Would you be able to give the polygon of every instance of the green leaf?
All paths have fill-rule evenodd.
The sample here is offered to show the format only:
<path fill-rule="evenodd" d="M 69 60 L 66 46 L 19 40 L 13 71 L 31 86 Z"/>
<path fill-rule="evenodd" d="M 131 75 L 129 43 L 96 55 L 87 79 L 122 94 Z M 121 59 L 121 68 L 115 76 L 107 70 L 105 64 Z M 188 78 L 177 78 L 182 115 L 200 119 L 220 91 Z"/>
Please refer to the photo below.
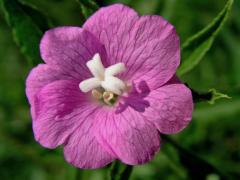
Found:
<path fill-rule="evenodd" d="M 232 98 L 227 95 L 219 92 L 214 89 L 210 89 L 208 92 L 204 93 L 200 93 L 190 88 L 191 90 L 194 102 L 195 103 L 199 102 L 206 101 L 210 104 L 214 104 L 216 100 L 224 98 L 226 99 L 230 99 Z"/>
<path fill-rule="evenodd" d="M 207 27 L 203 29 L 199 32 L 191 37 L 184 43 L 183 44 L 181 48 L 182 52 L 182 59 L 184 60 L 180 66 L 177 72 L 177 76 L 181 76 L 186 73 L 193 69 L 200 61 L 205 55 L 211 47 L 216 37 L 222 28 L 226 21 L 229 15 L 233 2 L 233 0 L 228 0 L 228 1 L 223 9 L 217 16 Z"/>
<path fill-rule="evenodd" d="M 78 4 L 79 3 L 82 13 L 83 17 L 84 15 L 85 20 L 90 16 L 96 11 L 97 11 L 99 7 L 98 7 L 97 3 L 93 0 L 77 0 Z"/>
<path fill-rule="evenodd" d="M 18 0 L 0 0 L 5 16 L 5 18 L 10 27 L 11 27 L 14 38 L 14 39 L 20 48 L 21 51 L 25 56 L 29 62 L 30 65 L 35 65 L 42 61 L 41 60 L 39 52 L 39 45 L 42 34 L 42 29 L 44 29 L 47 27 L 43 26 L 37 26 L 40 24 L 36 24 L 33 20 L 38 16 L 40 12 L 36 13 L 38 11 L 35 9 L 33 9 L 25 4 L 21 4 Z M 34 17 L 29 14 L 29 13 L 33 14 L 33 11 L 35 15 Z M 38 18 L 41 19 L 42 21 L 42 18 Z"/>
<path fill-rule="evenodd" d="M 213 104 L 214 104 L 216 100 L 224 98 L 226 99 L 230 99 L 232 98 L 227 95 L 219 92 L 218 92 L 214 89 L 210 89 L 209 91 L 212 95 L 211 99 L 208 101 L 208 103 Z"/>
<path fill-rule="evenodd" d="M 50 28 L 53 27 L 53 24 L 45 13 L 40 10 L 35 6 L 34 5 L 21 0 L 19 2 L 19 4 L 20 6 L 26 14 L 30 17 L 31 17 L 32 21 L 44 32 Z"/>
<path fill-rule="evenodd" d="M 121 162 L 117 161 L 116 161 L 112 163 L 110 170 L 110 180 L 128 180 L 130 177 L 133 167 L 133 166 L 122 164 Z"/>
<path fill-rule="evenodd" d="M 167 143 L 174 147 L 177 152 L 178 155 L 181 163 L 186 169 L 188 172 L 189 177 L 190 175 L 190 179 L 196 179 L 196 178 L 196 174 L 198 178 L 197 179 L 206 179 L 206 177 L 210 174 L 214 174 L 218 175 L 222 179 L 231 179 L 231 177 L 222 170 L 218 169 L 217 167 L 210 163 L 206 160 L 195 153 L 183 147 L 171 138 L 169 136 L 161 134 L 161 137 L 165 143 Z M 173 156 L 167 151 L 166 152 L 167 149 L 162 148 L 163 153 L 164 153 L 169 156 Z"/>

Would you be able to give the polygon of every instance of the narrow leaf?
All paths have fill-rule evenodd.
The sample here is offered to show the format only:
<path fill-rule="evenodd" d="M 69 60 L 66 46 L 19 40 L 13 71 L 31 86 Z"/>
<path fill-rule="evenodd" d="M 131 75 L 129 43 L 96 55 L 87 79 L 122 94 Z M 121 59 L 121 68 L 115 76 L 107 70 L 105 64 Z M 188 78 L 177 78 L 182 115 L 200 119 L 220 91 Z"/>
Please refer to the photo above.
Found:
<path fill-rule="evenodd" d="M 37 26 L 40 25 L 35 23 L 34 22 L 32 18 L 29 14 L 31 10 L 31 14 L 34 12 L 36 18 L 37 13 L 36 15 L 37 10 L 35 9 L 31 9 L 31 7 L 20 3 L 18 0 L 0 0 L 5 16 L 5 18 L 10 27 L 11 27 L 14 38 L 16 42 L 20 48 L 21 51 L 25 56 L 29 62 L 29 64 L 34 65 L 38 64 L 41 60 L 39 52 L 39 45 L 40 39 L 42 35 L 42 29 L 47 28 L 45 27 L 41 27 Z"/>
<path fill-rule="evenodd" d="M 223 9 L 211 23 L 205 28 L 196 34 L 191 37 L 184 43 L 183 44 L 181 49 L 182 51 L 182 57 L 183 61 L 179 68 L 177 72 L 178 76 L 181 76 L 186 73 L 193 69 L 200 61 L 205 55 L 211 47 L 216 37 L 222 28 L 225 23 L 227 18 L 228 18 L 233 2 L 233 0 L 228 0 L 228 1 Z"/>
<path fill-rule="evenodd" d="M 84 15 L 85 20 L 90 16 L 99 8 L 97 4 L 94 0 L 77 0 L 78 4 L 79 3 L 82 13 L 83 17 Z"/>
<path fill-rule="evenodd" d="M 121 162 L 117 161 L 116 161 L 112 163 L 110 170 L 110 180 L 128 180 L 130 177 L 133 167 L 133 166 L 122 164 Z"/>

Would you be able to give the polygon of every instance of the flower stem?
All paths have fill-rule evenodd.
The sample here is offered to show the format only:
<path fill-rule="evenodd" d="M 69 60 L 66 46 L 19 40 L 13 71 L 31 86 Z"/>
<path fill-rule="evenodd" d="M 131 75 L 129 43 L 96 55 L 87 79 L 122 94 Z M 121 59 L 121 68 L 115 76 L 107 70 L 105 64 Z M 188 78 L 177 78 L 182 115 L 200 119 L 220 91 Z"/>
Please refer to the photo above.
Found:
<path fill-rule="evenodd" d="M 128 180 L 130 178 L 133 168 L 133 166 L 122 164 L 121 162 L 117 161 L 116 161 L 112 163 L 110 170 L 110 175 L 109 179 L 112 180 Z"/>
<path fill-rule="evenodd" d="M 211 100 L 213 96 L 212 92 L 200 93 L 192 89 L 191 89 L 194 102 L 196 103 L 197 102 L 206 101 L 210 101 Z"/>
<path fill-rule="evenodd" d="M 75 180 L 81 180 L 82 178 L 82 171 L 80 169 L 76 169 L 76 173 Z"/>

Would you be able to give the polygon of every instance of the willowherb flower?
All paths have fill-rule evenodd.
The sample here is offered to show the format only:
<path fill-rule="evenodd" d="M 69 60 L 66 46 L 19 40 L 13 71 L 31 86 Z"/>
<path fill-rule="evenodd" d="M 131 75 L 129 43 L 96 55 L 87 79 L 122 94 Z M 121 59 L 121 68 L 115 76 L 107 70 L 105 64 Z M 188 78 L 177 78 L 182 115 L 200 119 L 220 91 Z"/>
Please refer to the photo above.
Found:
<path fill-rule="evenodd" d="M 33 121 L 33 129 L 36 140 L 43 146 L 49 148 L 55 148 L 60 145 L 64 145 L 64 156 L 68 162 L 80 168 L 97 168 L 102 167 L 116 159 L 131 165 L 141 164 L 151 160 L 160 147 L 160 133 L 167 134 L 177 133 L 187 126 L 192 116 L 193 104 L 191 91 L 176 78 L 175 74 L 180 62 L 180 51 L 179 38 L 173 26 L 160 16 L 150 15 L 139 17 L 135 11 L 126 6 L 119 4 L 115 4 L 101 9 L 88 19 L 82 28 L 76 27 L 60 27 L 49 30 L 44 35 L 40 44 L 40 52 L 45 64 L 40 64 L 30 72 L 26 84 L 26 93 L 31 106 L 31 113 Z"/>

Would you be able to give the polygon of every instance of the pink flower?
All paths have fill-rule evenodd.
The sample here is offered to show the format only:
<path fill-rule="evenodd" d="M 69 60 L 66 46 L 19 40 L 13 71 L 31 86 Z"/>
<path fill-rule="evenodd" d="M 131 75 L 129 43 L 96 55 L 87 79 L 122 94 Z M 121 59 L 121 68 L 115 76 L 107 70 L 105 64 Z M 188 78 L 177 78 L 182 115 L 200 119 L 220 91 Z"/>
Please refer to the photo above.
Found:
<path fill-rule="evenodd" d="M 167 134 L 177 133 L 186 127 L 192 118 L 193 104 L 191 91 L 174 76 L 180 61 L 180 55 L 179 38 L 173 26 L 159 16 L 145 16 L 139 17 L 135 11 L 126 6 L 119 4 L 106 7 L 102 8 L 89 18 L 82 28 L 76 27 L 62 27 L 51 29 L 44 34 L 40 44 L 41 56 L 45 63 L 39 65 L 30 72 L 26 84 L 26 93 L 30 104 L 35 138 L 41 145 L 47 148 L 55 148 L 60 145 L 64 145 L 64 156 L 68 162 L 80 168 L 97 168 L 102 167 L 116 159 L 118 159 L 127 164 L 133 165 L 145 163 L 152 159 L 155 153 L 159 151 L 160 145 L 160 133 Z"/>

